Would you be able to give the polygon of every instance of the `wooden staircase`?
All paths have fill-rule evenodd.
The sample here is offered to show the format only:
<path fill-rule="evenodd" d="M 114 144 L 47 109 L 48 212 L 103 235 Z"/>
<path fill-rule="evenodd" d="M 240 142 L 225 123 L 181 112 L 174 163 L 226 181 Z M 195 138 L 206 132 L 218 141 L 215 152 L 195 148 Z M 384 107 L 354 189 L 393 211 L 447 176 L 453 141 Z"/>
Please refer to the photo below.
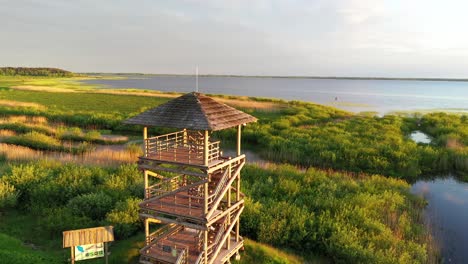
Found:
<path fill-rule="evenodd" d="M 145 191 L 145 200 L 140 203 L 140 216 L 144 219 L 150 219 L 167 224 L 147 236 L 146 247 L 141 250 L 141 263 L 178 263 L 182 264 L 195 263 L 204 263 L 208 264 L 225 262 L 242 248 L 243 242 L 236 229 L 241 214 L 244 208 L 244 196 L 234 185 L 235 181 L 240 179 L 240 172 L 245 163 L 245 156 L 242 155 L 233 159 L 225 159 L 211 171 L 207 170 L 206 176 L 195 181 L 190 181 L 181 175 L 163 178 L 155 184 L 148 186 Z"/>

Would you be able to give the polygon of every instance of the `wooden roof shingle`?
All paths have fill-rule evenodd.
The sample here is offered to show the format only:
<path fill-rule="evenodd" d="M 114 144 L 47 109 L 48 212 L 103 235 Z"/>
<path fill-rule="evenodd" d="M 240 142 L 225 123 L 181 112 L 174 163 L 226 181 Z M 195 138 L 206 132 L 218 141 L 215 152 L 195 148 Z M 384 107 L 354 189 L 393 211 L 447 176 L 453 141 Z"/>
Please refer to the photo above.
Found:
<path fill-rule="evenodd" d="M 219 102 L 203 94 L 195 92 L 191 92 L 174 99 L 166 103 L 146 111 L 124 121 L 125 124 L 130 124 L 147 126 L 151 126 L 186 129 L 193 130 L 204 130 L 215 131 L 229 128 L 248 123 L 258 121 L 255 117 L 227 105 Z"/>

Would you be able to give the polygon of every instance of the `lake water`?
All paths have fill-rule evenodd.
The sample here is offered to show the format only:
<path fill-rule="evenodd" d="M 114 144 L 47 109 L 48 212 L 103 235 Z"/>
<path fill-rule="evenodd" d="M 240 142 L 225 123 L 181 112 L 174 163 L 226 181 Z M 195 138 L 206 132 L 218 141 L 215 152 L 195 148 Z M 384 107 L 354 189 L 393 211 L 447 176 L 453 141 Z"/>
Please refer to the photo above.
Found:
<path fill-rule="evenodd" d="M 468 183 L 461 182 L 451 177 L 447 177 L 431 180 L 417 181 L 412 187 L 412 192 L 423 197 L 428 201 L 428 205 L 425 211 L 425 217 L 437 242 L 440 244 L 442 255 L 444 259 L 444 263 L 468 263 Z"/>
<path fill-rule="evenodd" d="M 218 77 L 199 77 L 199 92 L 213 94 L 239 95 L 307 101 L 336 107 L 354 112 L 373 111 L 383 114 L 393 111 L 406 110 L 418 110 L 441 109 L 448 111 L 459 111 L 468 112 L 468 82 L 428 81 L 380 80 L 351 80 L 296 78 Z M 97 79 L 83 81 L 87 83 L 105 85 L 111 88 L 134 88 L 176 92 L 189 92 L 195 90 L 195 77 L 191 76 L 130 76 L 126 79 L 116 80 Z"/>
<path fill-rule="evenodd" d="M 410 138 L 417 143 L 422 143 L 427 144 L 431 143 L 432 139 L 426 134 L 420 131 L 415 131 L 410 134 Z"/>

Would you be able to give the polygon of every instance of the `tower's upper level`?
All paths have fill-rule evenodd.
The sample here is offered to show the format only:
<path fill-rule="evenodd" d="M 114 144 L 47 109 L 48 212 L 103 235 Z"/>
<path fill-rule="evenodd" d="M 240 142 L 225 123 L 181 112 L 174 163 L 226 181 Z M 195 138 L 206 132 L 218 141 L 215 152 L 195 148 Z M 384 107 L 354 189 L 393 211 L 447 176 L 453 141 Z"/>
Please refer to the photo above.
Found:
<path fill-rule="evenodd" d="M 227 105 L 219 102 L 209 97 L 199 93 L 192 92 L 181 96 L 159 106 L 146 111 L 125 121 L 123 123 L 140 125 L 144 126 L 143 134 L 144 136 L 144 156 L 140 158 L 140 166 L 146 166 L 154 161 L 173 164 L 182 164 L 204 168 L 211 168 L 230 159 L 229 157 L 223 157 L 220 148 L 219 141 L 210 141 L 210 132 L 225 129 L 233 127 L 237 127 L 237 158 L 241 155 L 240 147 L 241 141 L 241 126 L 247 123 L 254 122 L 258 119 L 252 116 Z M 182 130 L 164 135 L 148 137 L 147 127 L 152 126 L 171 128 L 177 128 Z"/>
<path fill-rule="evenodd" d="M 257 119 L 252 116 L 227 105 L 219 102 L 211 98 L 200 93 L 191 92 L 163 104 L 124 121 L 125 124 L 174 128 L 204 131 L 214 131 L 221 130 L 256 121 Z"/>

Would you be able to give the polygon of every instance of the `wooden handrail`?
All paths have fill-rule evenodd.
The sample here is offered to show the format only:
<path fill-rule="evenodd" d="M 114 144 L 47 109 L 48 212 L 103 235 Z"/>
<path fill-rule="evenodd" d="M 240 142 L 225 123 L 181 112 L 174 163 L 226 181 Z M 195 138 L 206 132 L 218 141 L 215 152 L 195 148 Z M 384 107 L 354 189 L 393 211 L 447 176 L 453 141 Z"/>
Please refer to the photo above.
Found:
<path fill-rule="evenodd" d="M 151 156 L 157 158 L 162 158 L 162 153 L 165 152 L 166 154 L 171 153 L 173 154 L 173 161 L 182 160 L 191 164 L 196 163 L 200 163 L 204 161 L 204 149 L 208 148 L 208 162 L 210 163 L 220 158 L 220 141 L 211 142 L 206 146 L 204 145 L 203 136 L 198 134 L 188 134 L 182 131 L 167 134 L 145 139 L 145 157 Z"/>

